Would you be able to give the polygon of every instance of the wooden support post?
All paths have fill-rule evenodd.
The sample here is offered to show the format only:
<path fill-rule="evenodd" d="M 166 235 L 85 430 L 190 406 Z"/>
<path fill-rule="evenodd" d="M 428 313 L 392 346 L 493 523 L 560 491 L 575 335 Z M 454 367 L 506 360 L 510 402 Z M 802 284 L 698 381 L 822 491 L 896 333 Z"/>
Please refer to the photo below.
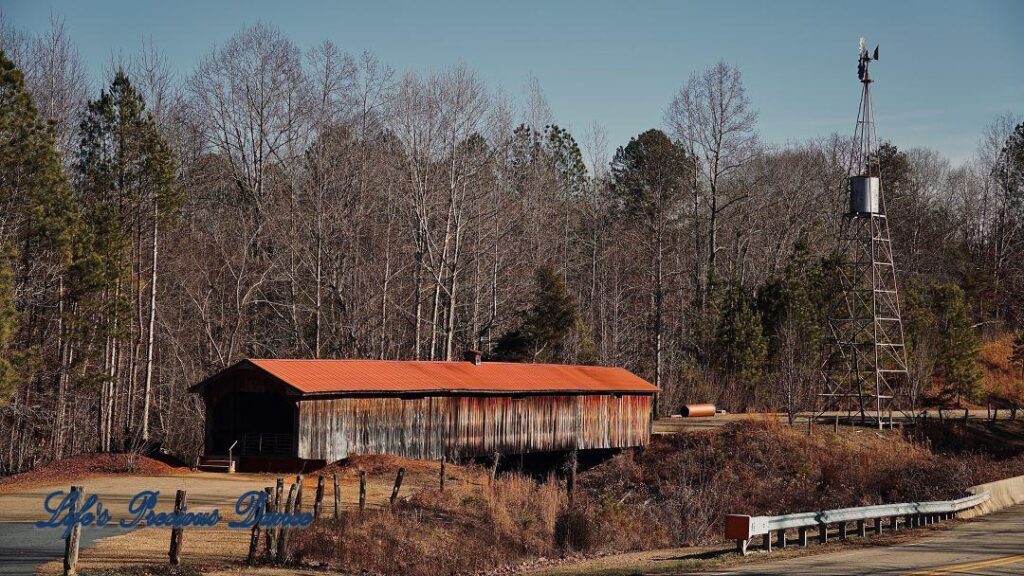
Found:
<path fill-rule="evenodd" d="M 169 563 L 176 566 L 180 564 L 180 558 L 183 536 L 183 528 L 179 526 L 172 529 L 169 552 Z M 174 508 L 174 514 L 177 516 L 187 512 L 186 490 L 177 490 Z"/>
<path fill-rule="evenodd" d="M 493 466 L 491 471 L 490 480 L 493 482 L 496 478 L 501 456 L 500 452 L 495 452 L 493 456 Z"/>
<path fill-rule="evenodd" d="M 866 537 L 866 524 L 864 520 L 857 520 L 857 535 L 860 537 Z"/>
<path fill-rule="evenodd" d="M 361 517 L 365 509 L 366 503 L 366 474 L 364 470 L 359 470 L 359 512 Z"/>
<path fill-rule="evenodd" d="M 839 532 L 838 537 L 841 539 L 846 539 L 847 537 L 847 526 L 846 522 L 841 522 L 839 525 Z"/>
<path fill-rule="evenodd" d="M 890 518 L 890 531 L 893 533 L 897 533 L 899 528 L 899 516 L 894 516 Z"/>
<path fill-rule="evenodd" d="M 77 521 L 72 527 L 65 541 L 65 547 L 63 563 L 65 576 L 70 576 L 77 573 L 77 564 L 79 553 L 81 526 Z M 71 486 L 71 493 L 76 495 L 71 505 L 70 512 L 74 513 L 78 511 L 80 501 L 84 499 L 84 491 L 82 486 Z"/>
<path fill-rule="evenodd" d="M 333 474 L 333 489 L 334 511 L 334 518 L 339 520 L 340 516 L 340 487 L 338 478 L 337 474 Z"/>
<path fill-rule="evenodd" d="M 271 511 L 273 495 L 273 487 L 266 487 L 265 490 L 266 501 L 263 510 L 257 514 L 256 521 L 253 526 L 251 532 L 250 544 L 246 562 L 250 566 L 255 565 L 257 560 L 260 537 L 260 521 L 263 514 Z"/>
<path fill-rule="evenodd" d="M 828 542 L 828 535 L 827 524 L 819 524 L 819 536 L 818 538 L 820 543 L 824 544 Z"/>
<path fill-rule="evenodd" d="M 289 560 L 288 542 L 290 529 L 283 528 L 280 532 L 277 543 L 277 552 L 276 561 L 279 563 L 285 563 Z M 284 513 L 291 514 L 296 512 L 296 508 L 295 504 L 297 499 L 299 481 L 291 485 L 285 506 Z"/>
<path fill-rule="evenodd" d="M 394 507 L 397 500 L 398 496 L 402 483 L 404 477 L 405 471 L 404 467 L 400 467 L 397 474 L 390 499 L 390 506 Z"/>
<path fill-rule="evenodd" d="M 313 510 L 314 520 L 320 519 L 322 513 L 325 483 L 325 478 L 321 475 L 318 478 Z"/>
<path fill-rule="evenodd" d="M 766 552 L 772 552 L 772 536 L 770 532 L 766 532 L 763 536 L 763 547 Z"/>
<path fill-rule="evenodd" d="M 579 463 L 577 451 L 573 450 L 571 454 L 569 454 L 569 478 L 565 483 L 565 487 L 568 492 L 570 505 L 575 499 L 575 472 L 577 472 L 577 466 Z"/>
<path fill-rule="evenodd" d="M 799 533 L 798 538 L 800 546 L 805 547 L 808 545 L 808 531 L 806 527 L 801 527 L 798 529 Z"/>
<path fill-rule="evenodd" d="M 786 529 L 778 529 L 777 532 L 777 544 L 779 548 L 784 549 L 787 547 L 786 534 Z"/>
<path fill-rule="evenodd" d="M 297 514 L 301 512 L 302 508 L 303 484 L 304 478 L 302 474 L 297 475 L 295 484 L 297 485 L 297 490 L 295 499 L 294 504 L 293 512 Z"/>
<path fill-rule="evenodd" d="M 440 461 L 440 466 L 439 487 L 440 491 L 444 491 L 445 487 L 446 465 L 446 456 L 443 455 Z"/>
<path fill-rule="evenodd" d="M 875 535 L 881 535 L 883 532 L 883 518 L 876 518 L 874 529 Z"/>

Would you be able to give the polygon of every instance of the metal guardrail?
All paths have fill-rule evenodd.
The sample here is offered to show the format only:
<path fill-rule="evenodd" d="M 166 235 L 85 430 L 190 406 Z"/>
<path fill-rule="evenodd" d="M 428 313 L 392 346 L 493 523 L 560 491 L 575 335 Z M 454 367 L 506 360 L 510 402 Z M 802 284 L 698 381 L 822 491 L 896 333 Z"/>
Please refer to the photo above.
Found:
<path fill-rule="evenodd" d="M 726 519 L 726 538 L 737 541 L 737 550 L 744 555 L 753 536 L 764 535 L 764 549 L 770 551 L 772 547 L 772 532 L 777 534 L 779 547 L 785 547 L 787 543 L 785 533 L 786 529 L 799 529 L 799 545 L 807 546 L 807 528 L 817 527 L 819 531 L 818 541 L 827 542 L 829 524 L 839 525 L 839 538 L 845 538 L 847 534 L 847 523 L 856 522 L 859 536 L 866 535 L 866 521 L 875 520 L 874 532 L 881 535 L 883 519 L 890 518 L 890 530 L 898 530 L 899 517 L 905 517 L 907 524 L 912 527 L 920 526 L 951 518 L 958 512 L 978 506 L 990 498 L 989 492 L 985 491 L 955 500 L 889 504 L 771 516 L 728 515 Z"/>

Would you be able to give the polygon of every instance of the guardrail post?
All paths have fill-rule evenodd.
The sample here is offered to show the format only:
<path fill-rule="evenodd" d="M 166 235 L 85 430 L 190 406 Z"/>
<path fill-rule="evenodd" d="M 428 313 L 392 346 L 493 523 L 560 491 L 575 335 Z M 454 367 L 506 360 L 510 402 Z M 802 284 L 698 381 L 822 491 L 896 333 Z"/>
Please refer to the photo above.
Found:
<path fill-rule="evenodd" d="M 777 532 L 777 543 L 779 548 L 784 549 L 787 547 L 786 534 L 786 529 L 779 529 Z"/>
<path fill-rule="evenodd" d="M 898 532 L 899 524 L 899 516 L 892 516 L 890 520 L 890 529 L 892 533 Z"/>
<path fill-rule="evenodd" d="M 883 518 L 878 517 L 875 522 L 874 531 L 876 535 L 882 535 L 883 531 Z"/>
<path fill-rule="evenodd" d="M 839 532 L 838 537 L 841 539 L 846 539 L 847 537 L 847 522 L 843 522 L 839 524 Z"/>
<path fill-rule="evenodd" d="M 824 544 L 828 542 L 828 535 L 827 524 L 820 524 L 819 529 L 819 534 L 818 538 L 820 543 Z"/>
<path fill-rule="evenodd" d="M 763 536 L 763 549 L 767 552 L 772 552 L 772 536 L 769 530 Z"/>
<path fill-rule="evenodd" d="M 736 539 L 737 548 L 737 552 L 742 555 L 747 555 L 747 549 L 748 541 L 744 539 Z"/>
<path fill-rule="evenodd" d="M 800 546 L 805 547 L 808 545 L 808 536 L 806 527 L 799 527 L 799 535 L 798 537 Z"/>
<path fill-rule="evenodd" d="M 857 520 L 857 535 L 860 537 L 866 537 L 866 526 L 865 521 L 861 519 L 862 520 Z"/>

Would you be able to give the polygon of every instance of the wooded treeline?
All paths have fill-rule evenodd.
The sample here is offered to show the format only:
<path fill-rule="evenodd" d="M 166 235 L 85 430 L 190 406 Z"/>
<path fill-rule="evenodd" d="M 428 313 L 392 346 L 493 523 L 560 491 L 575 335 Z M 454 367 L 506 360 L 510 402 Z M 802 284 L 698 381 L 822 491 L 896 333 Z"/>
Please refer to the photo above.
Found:
<path fill-rule="evenodd" d="M 473 347 L 493 359 L 607 364 L 625 367 L 661 385 L 660 412 L 674 412 L 683 400 L 713 401 L 727 408 L 807 409 L 814 400 L 820 340 L 836 262 L 829 257 L 845 205 L 849 139 L 845 135 L 777 147 L 757 139 L 757 115 L 737 69 L 724 63 L 694 74 L 670 100 L 663 128 L 644 131 L 607 157 L 605 136 L 595 125 L 583 135 L 558 127 L 535 80 L 528 83 L 522 103 L 484 85 L 472 70 L 457 65 L 428 74 L 399 74 L 369 53 L 351 55 L 328 41 L 304 51 L 273 27 L 260 24 L 242 30 L 206 55 L 189 74 L 179 78 L 151 45 L 110 65 L 103 87 L 94 86 L 59 20 L 47 36 L 29 38 L 5 23 L 0 34 L 0 272 L 0 473 L 12 473 L 67 454 L 98 450 L 130 450 L 158 443 L 188 458 L 201 447 L 201 405 L 186 388 L 243 357 L 456 359 Z M 930 149 L 883 148 L 883 171 L 915 375 L 923 390 L 936 374 L 955 384 L 949 397 L 980 399 L 977 348 L 981 334 L 1015 330 L 1024 320 L 1024 127 L 1018 118 L 1003 115 L 985 133 L 977 157 L 957 166 Z"/>

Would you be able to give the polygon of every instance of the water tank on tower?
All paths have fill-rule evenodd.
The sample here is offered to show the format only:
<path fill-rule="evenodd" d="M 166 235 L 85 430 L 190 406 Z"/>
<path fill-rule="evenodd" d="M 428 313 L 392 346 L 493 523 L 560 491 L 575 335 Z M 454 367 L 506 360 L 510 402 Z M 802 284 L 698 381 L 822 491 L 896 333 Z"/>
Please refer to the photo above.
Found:
<path fill-rule="evenodd" d="M 856 215 L 869 215 L 879 212 L 880 180 L 878 177 L 856 176 L 849 178 L 850 184 L 850 213 Z"/>

